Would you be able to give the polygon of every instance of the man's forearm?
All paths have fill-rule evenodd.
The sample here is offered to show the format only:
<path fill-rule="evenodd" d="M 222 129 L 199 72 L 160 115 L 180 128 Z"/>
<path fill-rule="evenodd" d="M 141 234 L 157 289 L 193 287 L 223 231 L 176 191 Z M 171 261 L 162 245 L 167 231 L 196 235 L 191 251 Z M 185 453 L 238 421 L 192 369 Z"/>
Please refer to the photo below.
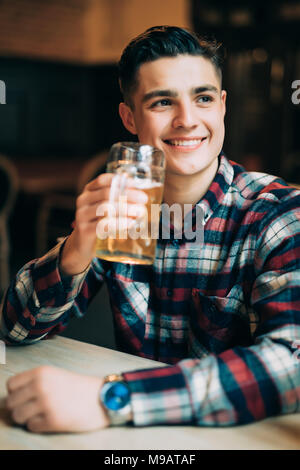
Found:
<path fill-rule="evenodd" d="M 76 248 L 76 241 L 73 232 L 66 241 L 62 250 L 60 261 L 60 270 L 62 275 L 69 276 L 73 276 L 82 273 L 88 267 L 92 260 L 92 256 L 81 256 Z"/>

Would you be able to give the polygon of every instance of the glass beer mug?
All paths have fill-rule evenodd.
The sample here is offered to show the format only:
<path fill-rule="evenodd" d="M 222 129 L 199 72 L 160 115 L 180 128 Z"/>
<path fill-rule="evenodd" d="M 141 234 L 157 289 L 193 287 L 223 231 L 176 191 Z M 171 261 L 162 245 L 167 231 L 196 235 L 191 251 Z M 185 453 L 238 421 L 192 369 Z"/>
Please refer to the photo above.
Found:
<path fill-rule="evenodd" d="M 150 264 L 154 262 L 160 215 L 160 207 L 162 200 L 165 169 L 165 163 L 164 152 L 149 145 L 132 142 L 120 142 L 113 145 L 110 151 L 105 172 L 114 174 L 111 184 L 109 202 L 111 206 L 108 213 L 108 227 L 101 223 L 101 218 L 97 226 L 96 257 L 106 260 L 131 264 Z M 126 204 L 126 199 L 124 192 L 129 177 L 131 179 L 130 186 L 143 191 L 149 196 L 144 213 L 129 226 L 122 224 L 123 219 L 120 215 Z M 115 223 L 109 226 L 110 217 Z"/>

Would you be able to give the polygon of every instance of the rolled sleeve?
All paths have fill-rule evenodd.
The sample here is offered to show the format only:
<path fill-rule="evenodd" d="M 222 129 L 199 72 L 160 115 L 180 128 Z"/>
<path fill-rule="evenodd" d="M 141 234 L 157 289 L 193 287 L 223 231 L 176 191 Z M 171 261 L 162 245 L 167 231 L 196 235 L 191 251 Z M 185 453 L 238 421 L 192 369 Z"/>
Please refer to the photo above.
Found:
<path fill-rule="evenodd" d="M 62 277 L 59 268 L 60 256 L 64 241 L 62 241 L 41 258 L 30 261 L 18 272 L 16 278 L 7 291 L 3 302 L 0 329 L 2 338 L 9 344 L 30 343 L 62 331 L 67 323 L 76 297 L 80 291 L 90 267 L 83 272 L 75 276 Z"/>
<path fill-rule="evenodd" d="M 55 246 L 55 247 L 43 257 L 37 260 L 32 271 L 33 290 L 36 295 L 39 308 L 56 307 L 62 306 L 67 307 L 72 303 L 80 291 L 85 278 L 90 268 L 90 264 L 83 272 L 73 276 L 68 276 L 62 275 L 59 267 L 61 254 L 65 241 Z"/>
<path fill-rule="evenodd" d="M 180 367 L 176 366 L 169 366 L 124 373 L 123 375 L 131 390 L 131 401 L 135 426 L 145 426 L 161 424 L 170 424 L 191 423 L 193 420 L 193 416 L 189 390 L 186 383 L 185 377 Z"/>

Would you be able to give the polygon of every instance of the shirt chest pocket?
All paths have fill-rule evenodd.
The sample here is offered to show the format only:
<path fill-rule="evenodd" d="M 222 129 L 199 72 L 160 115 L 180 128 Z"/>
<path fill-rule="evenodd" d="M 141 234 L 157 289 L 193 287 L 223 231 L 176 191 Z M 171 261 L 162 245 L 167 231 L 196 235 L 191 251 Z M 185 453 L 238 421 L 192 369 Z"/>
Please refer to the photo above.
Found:
<path fill-rule="evenodd" d="M 239 287 L 234 287 L 226 297 L 210 296 L 206 296 L 198 289 L 193 289 L 190 305 L 190 313 L 189 336 L 190 348 L 193 352 L 193 355 L 201 357 L 206 353 L 213 353 L 218 354 L 226 350 L 235 346 L 246 346 L 251 343 L 250 322 L 249 312 L 244 303 L 242 294 Z"/>

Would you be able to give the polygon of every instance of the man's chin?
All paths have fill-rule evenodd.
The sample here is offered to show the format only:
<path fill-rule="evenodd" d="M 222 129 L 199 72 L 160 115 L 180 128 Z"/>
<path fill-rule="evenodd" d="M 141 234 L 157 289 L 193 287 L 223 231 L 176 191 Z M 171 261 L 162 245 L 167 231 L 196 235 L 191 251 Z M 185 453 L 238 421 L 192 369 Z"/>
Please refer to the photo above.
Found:
<path fill-rule="evenodd" d="M 218 168 L 218 157 L 204 159 L 197 156 L 194 162 L 188 160 L 187 155 L 183 155 L 179 162 L 174 161 L 166 155 L 166 162 L 167 160 L 166 169 L 166 174 L 170 176 L 173 175 L 191 177 L 198 175 L 199 176 Z"/>

